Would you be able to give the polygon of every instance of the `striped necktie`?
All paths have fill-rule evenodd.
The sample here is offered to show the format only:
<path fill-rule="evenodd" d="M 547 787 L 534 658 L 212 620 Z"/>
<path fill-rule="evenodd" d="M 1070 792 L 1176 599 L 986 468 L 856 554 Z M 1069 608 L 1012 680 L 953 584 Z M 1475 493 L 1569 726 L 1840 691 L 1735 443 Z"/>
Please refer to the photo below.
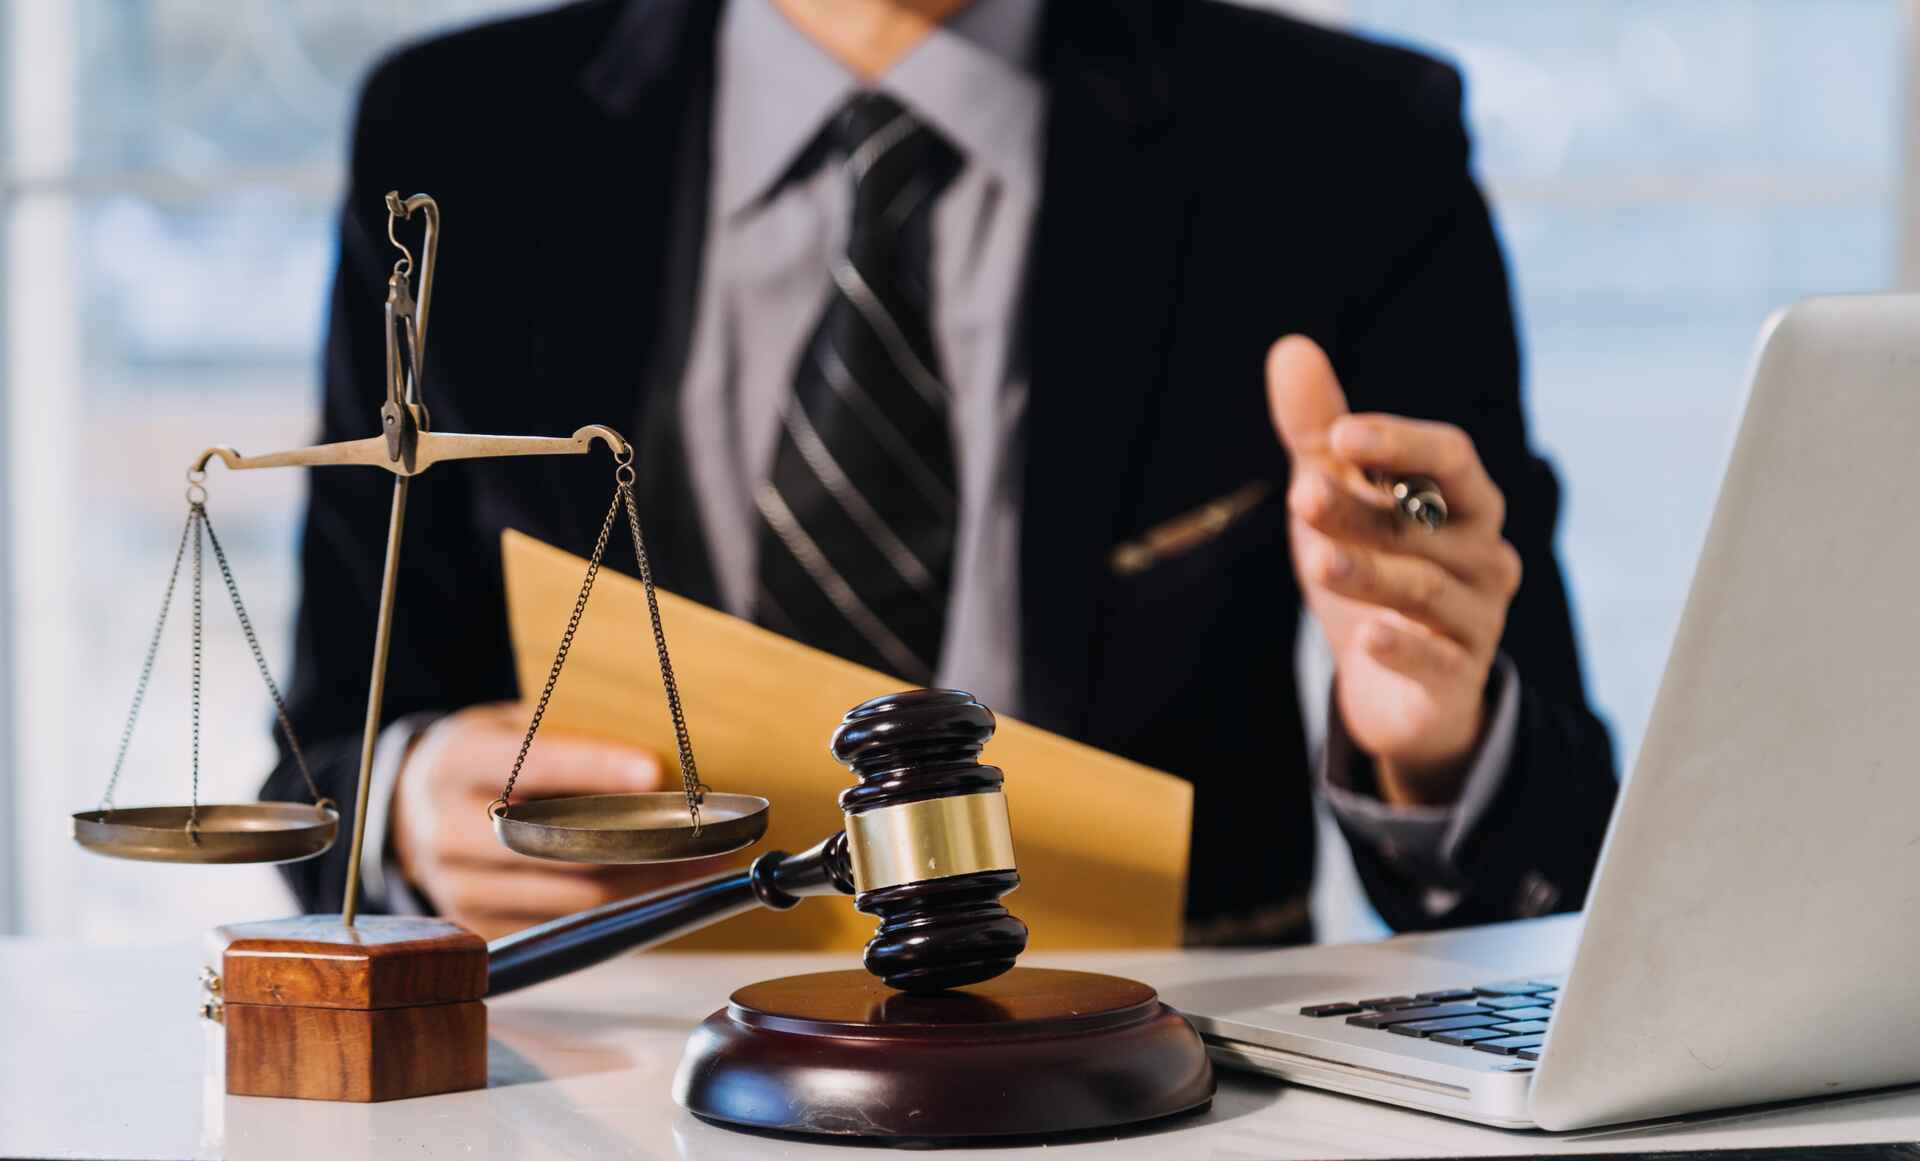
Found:
<path fill-rule="evenodd" d="M 770 474 L 754 492 L 761 519 L 755 620 L 786 635 L 908 680 L 930 683 L 939 660 L 951 575 L 957 513 L 955 457 L 949 424 L 950 392 L 940 369 L 930 325 L 931 206 L 960 169 L 960 157 L 941 137 L 887 96 L 865 92 L 851 99 L 826 130 L 826 147 L 843 162 L 854 196 L 847 252 L 831 266 L 831 296 L 800 358 Z"/>

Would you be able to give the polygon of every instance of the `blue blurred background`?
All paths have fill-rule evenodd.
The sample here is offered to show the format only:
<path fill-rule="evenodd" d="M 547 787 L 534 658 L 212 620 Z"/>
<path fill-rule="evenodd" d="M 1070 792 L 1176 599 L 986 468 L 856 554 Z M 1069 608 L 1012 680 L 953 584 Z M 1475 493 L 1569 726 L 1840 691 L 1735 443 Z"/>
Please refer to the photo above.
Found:
<path fill-rule="evenodd" d="M 317 355 L 352 91 L 370 62 L 397 41 L 524 6 L 466 0 L 0 0 L 0 604 L 0 930 L 146 941 L 289 905 L 269 870 L 206 871 L 87 860 L 67 841 L 65 814 L 92 805 L 104 781 L 183 514 L 181 470 L 196 451 L 218 441 L 253 450 L 304 442 L 314 426 Z M 1446 56 L 1465 72 L 1479 172 L 1494 202 L 1516 280 L 1536 441 L 1558 464 L 1568 487 L 1562 539 L 1593 688 L 1628 761 L 1637 749 L 1729 438 L 1755 333 L 1770 309 L 1806 294 L 1880 290 L 1914 282 L 1909 80 L 1916 57 L 1910 3 L 1891 0 L 1300 0 L 1277 7 Z M 291 473 L 212 481 L 212 508 L 276 668 L 286 670 L 300 479 Z M 261 694 L 236 626 L 216 601 L 209 613 L 207 799 L 249 797 L 269 762 Z M 186 782 L 186 635 L 176 623 L 128 766 L 123 801 L 177 798 Z M 1319 894 L 1324 937 L 1376 932 L 1334 847 Z"/>

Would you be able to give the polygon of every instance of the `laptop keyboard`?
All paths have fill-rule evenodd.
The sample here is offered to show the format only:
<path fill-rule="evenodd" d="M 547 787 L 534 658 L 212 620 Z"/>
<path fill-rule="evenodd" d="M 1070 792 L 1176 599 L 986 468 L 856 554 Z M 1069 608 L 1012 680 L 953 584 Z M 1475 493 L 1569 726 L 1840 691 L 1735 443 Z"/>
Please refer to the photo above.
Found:
<path fill-rule="evenodd" d="M 1325 1019 L 1341 1017 L 1350 1025 L 1528 1061 L 1538 1061 L 1561 984 L 1558 978 L 1542 978 L 1307 1006 L 1299 1009 L 1302 1016 Z"/>

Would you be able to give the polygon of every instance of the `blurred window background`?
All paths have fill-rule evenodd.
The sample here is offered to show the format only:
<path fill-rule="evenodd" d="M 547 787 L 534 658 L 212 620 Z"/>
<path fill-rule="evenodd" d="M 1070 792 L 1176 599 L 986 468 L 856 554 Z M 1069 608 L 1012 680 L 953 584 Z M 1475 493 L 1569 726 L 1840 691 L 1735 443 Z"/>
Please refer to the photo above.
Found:
<path fill-rule="evenodd" d="M 122 942 L 165 939 L 218 922 L 284 913 L 290 900 L 267 868 L 208 870 L 92 859 L 69 842 L 65 815 L 94 805 L 107 774 L 185 512 L 182 471 L 211 442 L 257 451 L 303 443 L 314 432 L 319 350 L 352 91 L 367 66 L 397 41 L 525 5 L 473 0 L 0 0 L 0 635 L 0 928 Z M 1627 765 L 1636 751 L 1708 512 L 1758 326 L 1772 308 L 1807 294 L 1882 290 L 1902 283 L 1911 212 L 1908 85 L 1914 58 L 1911 0 L 1293 0 L 1304 16 L 1439 53 L 1465 71 L 1478 169 L 1495 205 L 1515 278 L 1536 443 L 1558 463 L 1566 490 L 1561 545 L 1580 620 L 1589 681 Z M 302 479 L 295 473 L 216 473 L 209 503 L 277 675 L 287 674 Z M 265 696 L 217 583 L 209 593 L 203 800 L 249 799 L 272 760 Z M 123 780 L 123 803 L 181 801 L 188 785 L 187 619 L 175 611 Z M 1334 849 L 1320 897 L 1324 937 L 1375 932 Z"/>

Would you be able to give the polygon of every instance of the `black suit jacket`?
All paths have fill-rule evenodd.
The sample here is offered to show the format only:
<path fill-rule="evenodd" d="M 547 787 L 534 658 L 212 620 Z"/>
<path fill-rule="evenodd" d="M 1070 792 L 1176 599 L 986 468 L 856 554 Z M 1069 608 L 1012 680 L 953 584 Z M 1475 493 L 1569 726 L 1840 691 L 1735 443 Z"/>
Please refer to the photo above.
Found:
<path fill-rule="evenodd" d="M 1486 921 L 1581 904 L 1616 788 L 1607 733 L 1587 706 L 1553 539 L 1558 497 L 1554 475 L 1528 448 L 1508 287 L 1488 212 L 1470 176 L 1456 73 L 1418 55 L 1218 2 L 1051 3 L 1039 55 L 1051 100 L 1021 339 L 1030 377 L 1020 570 L 1026 719 L 1190 780 L 1197 788 L 1189 915 L 1268 939 L 1304 936 L 1299 907 L 1315 861 L 1310 786 L 1293 670 L 1300 601 L 1289 560 L 1283 496 L 1289 468 L 1265 412 L 1262 355 L 1277 335 L 1304 331 L 1328 349 L 1355 407 L 1447 420 L 1467 429 L 1509 501 L 1508 534 L 1526 563 L 1503 645 L 1524 680 L 1518 742 L 1504 787 L 1463 851 L 1454 908 L 1429 915 L 1421 877 L 1360 841 L 1354 854 L 1374 903 L 1399 928 Z M 437 429 L 552 435 L 598 420 L 633 433 L 658 580 L 695 600 L 717 601 L 675 420 L 703 242 L 717 4 L 696 0 L 593 0 L 461 32 L 402 51 L 371 74 L 359 107 L 326 356 L 323 438 L 371 435 L 382 390 L 382 293 L 391 258 L 382 192 L 432 192 L 446 215 L 425 393 Z M 443 466 L 415 483 L 402 562 L 386 718 L 513 696 L 497 533 L 513 526 L 581 553 L 590 545 L 610 487 L 603 462 L 567 458 Z M 384 472 L 313 472 L 290 708 L 329 794 L 351 802 L 390 485 Z M 1209 540 L 1138 572 L 1113 567 L 1115 546 L 1252 483 L 1266 498 Z M 289 872 L 307 907 L 339 905 L 344 845 Z M 303 797 L 284 764 L 266 786 L 269 797 Z"/>

